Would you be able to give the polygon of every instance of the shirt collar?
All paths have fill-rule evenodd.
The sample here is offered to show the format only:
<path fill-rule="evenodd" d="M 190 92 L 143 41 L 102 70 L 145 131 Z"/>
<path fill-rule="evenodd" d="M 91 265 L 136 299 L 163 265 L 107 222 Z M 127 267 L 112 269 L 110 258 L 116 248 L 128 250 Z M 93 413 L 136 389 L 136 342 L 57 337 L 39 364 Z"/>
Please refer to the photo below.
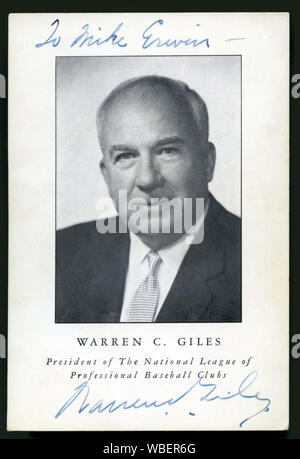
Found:
<path fill-rule="evenodd" d="M 142 264 L 145 259 L 147 255 L 151 249 L 145 244 L 142 241 L 137 235 L 132 232 L 129 233 L 130 237 L 130 262 L 134 263 L 135 265 Z"/>

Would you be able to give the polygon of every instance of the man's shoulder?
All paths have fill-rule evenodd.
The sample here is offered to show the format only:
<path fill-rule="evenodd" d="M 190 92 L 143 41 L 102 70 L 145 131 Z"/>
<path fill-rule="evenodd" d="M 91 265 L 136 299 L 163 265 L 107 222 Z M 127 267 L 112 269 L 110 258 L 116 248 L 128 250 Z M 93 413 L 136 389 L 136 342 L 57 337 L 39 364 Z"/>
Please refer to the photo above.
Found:
<path fill-rule="evenodd" d="M 95 220 L 76 224 L 59 229 L 56 231 L 57 237 L 64 239 L 69 238 L 78 238 L 87 237 L 91 238 L 95 237 L 99 238 L 106 240 L 114 238 L 118 233 L 118 217 L 113 217 L 100 220 Z M 109 232 L 105 228 L 109 228 Z"/>
<path fill-rule="evenodd" d="M 211 195 L 211 205 L 210 226 L 220 239 L 226 241 L 226 244 L 240 244 L 241 234 L 241 218 L 235 215 L 229 211 L 218 201 Z"/>
<path fill-rule="evenodd" d="M 85 254 L 88 255 L 92 253 L 96 254 L 100 252 L 105 253 L 118 248 L 124 241 L 126 235 L 112 232 L 103 232 L 99 231 L 100 226 L 102 229 L 107 223 L 108 221 L 112 222 L 112 219 L 107 219 L 100 221 L 92 221 L 76 224 L 56 231 L 56 249 L 57 253 L 69 254 L 73 257 L 77 255 Z M 100 224 L 105 221 L 105 225 Z"/>
<path fill-rule="evenodd" d="M 65 239 L 83 237 L 88 235 L 92 235 L 96 229 L 96 221 L 87 221 L 89 222 L 79 223 L 59 229 L 58 229 L 56 233 L 58 238 Z"/>

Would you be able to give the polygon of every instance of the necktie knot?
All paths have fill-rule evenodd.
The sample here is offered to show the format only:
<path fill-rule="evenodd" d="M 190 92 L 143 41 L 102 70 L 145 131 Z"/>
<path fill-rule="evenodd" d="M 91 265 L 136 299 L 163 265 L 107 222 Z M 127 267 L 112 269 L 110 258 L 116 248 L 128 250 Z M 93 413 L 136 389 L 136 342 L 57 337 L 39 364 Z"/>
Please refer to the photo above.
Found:
<path fill-rule="evenodd" d="M 161 257 L 160 257 L 159 253 L 151 250 L 151 251 L 148 252 L 147 256 L 149 267 L 149 271 L 148 275 L 150 276 L 154 276 L 157 274 L 157 270 L 161 261 Z"/>

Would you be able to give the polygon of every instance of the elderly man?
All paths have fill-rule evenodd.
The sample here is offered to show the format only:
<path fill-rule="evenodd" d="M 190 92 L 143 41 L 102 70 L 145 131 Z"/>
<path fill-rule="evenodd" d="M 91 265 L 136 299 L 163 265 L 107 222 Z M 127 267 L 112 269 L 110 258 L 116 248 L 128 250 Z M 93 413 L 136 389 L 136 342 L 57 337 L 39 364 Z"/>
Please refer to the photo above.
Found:
<path fill-rule="evenodd" d="M 208 191 L 208 183 L 212 180 L 215 163 L 215 147 L 209 140 L 207 108 L 201 97 L 182 82 L 159 76 L 147 76 L 126 81 L 110 93 L 98 110 L 97 123 L 100 146 L 103 154 L 100 167 L 119 215 L 118 223 L 122 223 L 122 231 L 109 231 L 110 222 L 106 223 L 107 232 L 103 232 L 104 222 L 93 222 L 81 224 L 58 231 L 56 247 L 56 322 L 235 322 L 241 320 L 240 263 L 240 219 L 223 208 Z M 178 225 L 187 219 L 185 204 L 188 199 L 191 203 L 189 225 L 178 231 Z M 177 202 L 182 211 L 179 219 L 172 205 L 166 218 L 165 202 Z M 125 209 L 120 207 L 120 191 L 126 194 L 128 203 Z M 196 213 L 198 199 L 203 203 L 201 213 Z"/>

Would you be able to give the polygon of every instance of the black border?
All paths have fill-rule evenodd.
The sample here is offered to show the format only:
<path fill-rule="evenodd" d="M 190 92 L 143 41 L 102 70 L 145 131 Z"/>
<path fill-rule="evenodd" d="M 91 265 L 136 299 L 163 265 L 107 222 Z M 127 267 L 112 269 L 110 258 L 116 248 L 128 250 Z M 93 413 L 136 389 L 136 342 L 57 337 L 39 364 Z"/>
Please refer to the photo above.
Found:
<path fill-rule="evenodd" d="M 188 324 L 195 323 L 200 325 L 205 323 L 218 324 L 241 324 L 243 311 L 242 300 L 243 299 L 242 278 L 243 267 L 242 266 L 242 244 L 243 236 L 242 213 L 243 203 L 242 196 L 243 184 L 242 180 L 243 152 L 242 148 L 243 142 L 242 130 L 243 122 L 243 104 L 242 100 L 243 92 L 242 66 L 243 60 L 243 56 L 240 54 L 196 54 L 186 55 L 178 54 L 174 55 L 170 54 L 166 55 L 162 54 L 154 55 L 149 54 L 141 55 L 135 55 L 128 54 L 124 55 L 77 55 L 73 56 L 69 55 L 65 56 L 63 55 L 55 56 L 55 111 L 55 286 L 54 323 L 57 325 L 66 325 L 70 324 L 74 325 L 98 323 L 99 324 L 103 324 L 104 322 L 56 322 L 56 269 L 57 249 L 56 245 L 57 231 L 57 158 L 58 154 L 57 141 L 57 72 L 57 58 L 92 58 L 100 58 L 98 59 L 113 58 L 123 59 L 130 58 L 151 58 L 162 57 L 166 58 L 195 57 L 240 57 L 239 63 L 240 71 L 240 210 L 241 214 L 240 219 L 241 230 L 240 237 L 240 321 L 223 322 L 213 321 L 190 322 L 192 321 L 180 322 L 164 322 L 170 324 Z M 106 322 L 112 324 L 121 324 L 126 326 L 126 324 L 132 324 L 135 322 Z M 153 326 L 159 322 L 148 323 L 144 322 L 139 322 L 144 325 Z"/>
<path fill-rule="evenodd" d="M 136 0 L 106 2 L 92 1 L 89 6 L 82 3 L 70 5 L 69 1 L 57 0 L 42 3 L 37 0 L 27 0 L 26 5 L 20 0 L 3 0 L 0 4 L 0 72 L 6 76 L 8 69 L 7 60 L 8 54 L 7 17 L 8 13 L 29 13 L 42 12 L 46 13 L 75 12 L 136 12 L 224 12 L 224 3 L 207 4 L 185 1 L 184 4 L 177 2 L 167 2 L 153 0 L 150 5 Z M 110 441 L 120 442 L 125 440 L 132 443 L 136 440 L 136 435 L 129 432 L 120 432 L 116 435 L 110 432 L 104 432 L 100 435 L 93 432 L 6 432 L 6 423 L 7 359 L 0 359 L 0 439 L 19 440 L 38 440 L 32 443 L 9 442 L 10 453 L 18 452 L 21 445 L 23 455 L 27 451 L 39 457 L 46 447 L 49 452 L 62 456 L 61 447 L 67 448 L 68 454 L 79 457 L 84 444 L 84 457 L 91 454 L 96 457 L 100 454 L 100 447 Z M 300 358 L 294 359 L 290 358 L 290 425 L 288 431 L 217 432 L 175 432 L 172 438 L 168 433 L 143 432 L 142 437 L 148 440 L 177 441 L 195 441 L 201 452 L 204 444 L 208 446 L 210 452 L 215 451 L 215 447 L 218 442 L 224 455 L 225 440 L 248 440 L 247 444 L 243 442 L 242 451 L 251 449 L 252 444 L 249 440 L 258 439 L 300 439 Z M 300 272 L 297 262 L 300 246 L 299 234 L 300 228 L 298 213 L 298 198 L 300 194 L 299 174 L 300 170 L 300 160 L 298 152 L 300 148 L 299 126 L 300 122 L 300 99 L 296 100 L 290 96 L 290 179 L 292 188 L 290 198 L 291 222 L 290 231 L 290 267 L 291 271 L 290 286 L 290 337 L 300 332 L 300 309 L 298 303 L 300 292 L 298 277 Z M 0 165 L 0 223 L 1 227 L 0 238 L 0 333 L 7 337 L 7 277 L 8 227 L 7 128 L 7 99 L 0 101 L 0 146 L 1 150 Z M 290 13 L 290 36 L 291 40 L 290 59 L 290 76 L 300 73 L 300 32 L 299 28 L 300 14 L 300 5 L 293 0 L 276 5 L 271 0 L 244 2 L 229 0 L 226 5 L 227 12 L 280 12 L 285 11 Z"/>

